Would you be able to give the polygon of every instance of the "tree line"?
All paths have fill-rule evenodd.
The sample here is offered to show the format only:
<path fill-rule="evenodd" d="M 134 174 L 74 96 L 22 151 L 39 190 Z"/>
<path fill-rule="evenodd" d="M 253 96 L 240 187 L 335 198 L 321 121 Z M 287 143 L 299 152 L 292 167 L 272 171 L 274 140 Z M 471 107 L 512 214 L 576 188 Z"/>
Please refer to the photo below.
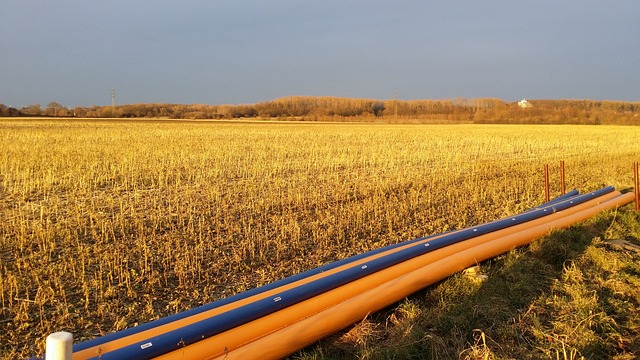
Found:
<path fill-rule="evenodd" d="M 68 108 L 56 102 L 52 102 L 45 106 L 34 104 L 17 109 L 0 103 L 0 116 L 7 117 L 32 116 L 94 118 L 153 118 L 176 119 L 238 119 L 249 118 L 272 119 L 293 119 L 311 121 L 414 122 L 520 123 L 585 124 L 619 124 L 640 125 L 640 102 L 580 100 L 529 100 L 532 107 L 520 108 L 517 102 L 508 102 L 496 98 L 416 100 L 386 100 L 322 97 L 293 96 L 254 104 L 228 105 L 182 104 L 151 103 L 110 106 L 96 106 Z"/>

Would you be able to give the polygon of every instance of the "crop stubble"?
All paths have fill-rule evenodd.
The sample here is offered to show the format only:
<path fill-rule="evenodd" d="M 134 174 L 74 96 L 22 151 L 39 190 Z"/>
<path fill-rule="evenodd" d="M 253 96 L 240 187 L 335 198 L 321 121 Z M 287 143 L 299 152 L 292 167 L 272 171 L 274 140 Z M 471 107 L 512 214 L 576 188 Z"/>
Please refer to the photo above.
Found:
<path fill-rule="evenodd" d="M 42 120 L 0 120 L 0 298 L 1 312 L 0 352 L 6 356 L 27 356 L 42 352 L 46 335 L 59 330 L 70 331 L 80 341 L 145 322 L 259 286 L 338 259 L 403 240 L 477 224 L 522 211 L 543 201 L 541 166 L 551 163 L 553 194 L 559 194 L 558 160 L 566 160 L 568 189 L 592 190 L 608 184 L 621 188 L 632 186 L 631 164 L 640 153 L 640 127 L 597 126 L 383 125 L 292 123 L 271 124 L 253 123 Z"/>

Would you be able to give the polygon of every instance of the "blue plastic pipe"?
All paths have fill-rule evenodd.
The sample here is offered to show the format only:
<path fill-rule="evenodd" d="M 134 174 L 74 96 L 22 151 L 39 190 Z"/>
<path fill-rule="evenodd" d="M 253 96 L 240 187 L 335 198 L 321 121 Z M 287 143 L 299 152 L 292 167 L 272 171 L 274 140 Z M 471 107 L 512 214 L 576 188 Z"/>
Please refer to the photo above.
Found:
<path fill-rule="evenodd" d="M 556 198 L 544 207 L 508 218 L 450 233 L 425 243 L 421 243 L 396 252 L 341 271 L 257 301 L 184 327 L 101 355 L 99 359 L 148 359 L 177 349 L 272 313 L 378 271 L 415 257 L 452 244 L 536 219 L 590 200 L 613 191 L 614 187 L 607 187 L 587 194 L 578 196 L 567 194 L 558 202 Z M 371 251 L 320 267 L 280 281 L 178 314 L 130 329 L 132 333 L 143 330 L 141 326 L 148 325 L 144 329 L 166 323 L 251 296 L 333 268 L 396 247 L 426 240 L 432 237 L 423 237 Z M 116 338 L 124 336 L 123 331 L 111 335 L 120 334 Z M 82 345 L 93 341 L 77 344 L 79 351 Z M 82 348 L 90 347 L 86 345 Z"/>
<path fill-rule="evenodd" d="M 332 269 L 376 254 L 415 242 L 423 241 L 434 237 L 453 233 L 453 231 L 434 235 L 419 238 L 387 246 L 356 255 L 315 268 L 260 287 L 237 294 L 232 296 L 172 315 L 127 329 L 83 342 L 74 345 L 73 351 L 76 352 L 102 344 L 146 330 L 162 325 L 206 311 L 267 291 L 286 285 L 291 283 Z M 552 200 L 548 203 L 544 203 L 529 211 L 544 208 L 570 198 L 575 197 L 580 193 L 576 190 L 572 191 Z"/>

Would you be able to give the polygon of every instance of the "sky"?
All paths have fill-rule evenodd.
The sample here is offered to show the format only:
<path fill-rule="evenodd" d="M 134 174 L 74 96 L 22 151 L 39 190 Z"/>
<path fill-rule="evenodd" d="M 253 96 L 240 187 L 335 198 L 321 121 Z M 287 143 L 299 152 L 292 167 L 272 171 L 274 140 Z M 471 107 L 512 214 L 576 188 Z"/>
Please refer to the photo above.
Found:
<path fill-rule="evenodd" d="M 521 1 L 314 0 L 153 0 L 0 0 L 0 103 L 15 107 L 56 102 L 69 107 L 111 104 L 111 89 L 115 89 L 116 103 L 249 104 L 289 96 L 328 96 L 377 99 L 499 98 L 509 101 L 524 99 L 580 99 L 640 101 L 640 1 L 551 0 Z"/>

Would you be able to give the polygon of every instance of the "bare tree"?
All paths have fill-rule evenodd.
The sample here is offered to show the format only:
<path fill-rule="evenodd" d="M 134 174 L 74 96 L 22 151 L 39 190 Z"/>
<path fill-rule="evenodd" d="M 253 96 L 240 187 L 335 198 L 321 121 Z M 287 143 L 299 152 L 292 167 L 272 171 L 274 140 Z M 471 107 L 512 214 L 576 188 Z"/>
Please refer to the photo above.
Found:
<path fill-rule="evenodd" d="M 60 104 L 56 102 L 52 102 L 47 105 L 47 106 L 44 112 L 45 116 L 57 116 L 61 115 L 60 111 L 65 108 Z"/>

